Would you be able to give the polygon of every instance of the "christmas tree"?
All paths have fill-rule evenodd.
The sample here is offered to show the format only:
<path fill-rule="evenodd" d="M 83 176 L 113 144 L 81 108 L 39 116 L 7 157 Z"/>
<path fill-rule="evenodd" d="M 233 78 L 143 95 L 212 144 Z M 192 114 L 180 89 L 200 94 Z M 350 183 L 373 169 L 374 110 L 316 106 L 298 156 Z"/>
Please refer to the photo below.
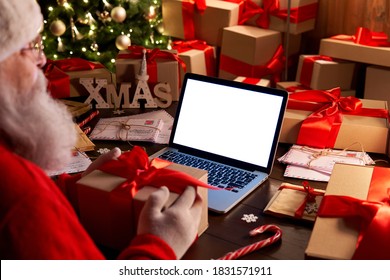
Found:
<path fill-rule="evenodd" d="M 129 45 L 137 45 L 149 48 L 157 48 L 166 49 L 168 44 L 168 37 L 164 36 L 161 11 L 161 0 L 81 0 L 77 1 L 65 0 L 38 0 L 45 18 L 44 28 L 42 35 L 45 52 L 48 58 L 53 60 L 71 57 L 77 57 L 92 61 L 98 61 L 114 72 L 115 58 L 119 50 L 127 49 Z"/>

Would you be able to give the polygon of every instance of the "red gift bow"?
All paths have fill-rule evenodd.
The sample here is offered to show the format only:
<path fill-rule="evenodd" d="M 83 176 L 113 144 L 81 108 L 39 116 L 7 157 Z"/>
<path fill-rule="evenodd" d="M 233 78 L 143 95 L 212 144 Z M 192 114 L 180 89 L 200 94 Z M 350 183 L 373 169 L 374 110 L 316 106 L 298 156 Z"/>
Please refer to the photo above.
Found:
<path fill-rule="evenodd" d="M 355 252 L 352 259 L 390 259 L 390 241 L 389 237 L 390 231 L 390 190 L 389 186 L 390 172 L 390 168 L 374 167 L 368 194 L 367 200 L 362 200 L 348 196 L 326 195 L 324 196 L 317 214 L 320 217 L 326 217 L 357 218 L 360 222 L 360 230 Z"/>
<path fill-rule="evenodd" d="M 340 87 L 328 90 L 312 90 L 290 93 L 287 108 L 289 109 L 315 111 L 303 121 L 298 135 L 297 144 L 305 146 L 324 148 L 334 147 L 341 124 L 343 114 L 383 118 L 388 119 L 388 110 L 382 109 L 363 108 L 361 100 L 352 96 L 345 97 L 341 97 Z"/>
<path fill-rule="evenodd" d="M 205 55 L 204 56 L 207 74 L 209 76 L 216 76 L 216 63 L 214 53 L 214 48 L 208 45 L 205 41 L 199 40 L 192 40 L 190 41 L 174 41 L 173 44 L 172 49 L 177 50 L 179 54 L 180 53 L 188 51 L 192 49 L 204 51 Z"/>
<path fill-rule="evenodd" d="M 195 6 L 197 11 L 201 14 L 203 14 L 206 9 L 206 1 L 204 0 L 183 0 L 182 3 L 182 15 L 184 34 L 184 39 L 189 40 L 191 40 L 195 38 L 194 16 L 195 10 Z"/>
<path fill-rule="evenodd" d="M 263 0 L 263 7 L 261 7 L 252 1 L 251 0 L 247 0 L 244 5 L 244 10 L 240 20 L 238 24 L 243 24 L 253 17 L 258 15 L 256 22 L 258 26 L 263 28 L 268 29 L 270 24 L 270 15 L 275 16 L 284 20 L 288 18 L 288 10 L 284 9 L 280 10 L 280 0 Z M 290 22 L 295 23 L 299 23 L 311 19 L 315 18 L 317 12 L 318 2 L 303 6 L 290 9 Z"/>
<path fill-rule="evenodd" d="M 306 205 L 309 202 L 316 202 L 315 197 L 318 196 L 323 196 L 324 194 L 323 192 L 319 192 L 317 191 L 312 187 L 310 185 L 307 181 L 303 181 L 302 183 L 303 189 L 292 185 L 283 185 L 279 187 L 279 190 L 284 189 L 290 189 L 299 191 L 303 192 L 307 192 L 304 200 L 298 209 L 295 211 L 294 216 L 298 218 L 300 218 L 303 216 Z"/>
<path fill-rule="evenodd" d="M 318 60 L 333 61 L 332 57 L 321 55 L 317 55 L 313 56 L 305 57 L 303 61 L 301 70 L 300 81 L 299 81 L 301 84 L 310 88 L 311 84 L 312 77 L 314 65 L 314 62 Z"/>
<path fill-rule="evenodd" d="M 157 48 L 151 49 L 147 49 L 141 46 L 129 46 L 128 49 L 131 52 L 127 53 L 118 54 L 117 59 L 142 59 L 144 54 L 144 49 L 146 52 L 147 68 L 147 72 L 149 76 L 149 83 L 158 83 L 157 64 L 156 59 L 160 59 L 175 60 L 178 62 L 178 72 L 180 76 L 180 69 L 181 67 L 185 73 L 186 69 L 186 66 L 183 60 L 179 58 L 176 54 L 167 51 L 163 51 Z M 179 87 L 180 85 L 180 78 L 179 80 Z"/>
<path fill-rule="evenodd" d="M 338 35 L 330 37 L 333 39 L 348 41 L 351 41 L 357 44 L 376 47 L 390 47 L 390 42 L 388 41 L 388 37 L 386 33 L 382 32 L 373 32 L 367 28 L 362 27 L 358 27 L 356 30 L 355 35 Z"/>
<path fill-rule="evenodd" d="M 243 76 L 250 77 L 261 78 L 268 75 L 272 76 L 271 80 L 274 85 L 281 80 L 281 74 L 283 70 L 285 57 L 284 56 L 284 51 L 282 45 L 279 45 L 272 58 L 264 65 L 251 65 L 246 63 L 222 54 L 220 57 L 220 70 L 223 70 L 238 76 Z"/>
<path fill-rule="evenodd" d="M 54 98 L 65 98 L 70 96 L 70 77 L 64 72 L 73 71 L 80 71 L 91 70 L 99 68 L 104 68 L 104 66 L 98 63 L 94 63 L 80 58 L 67 58 L 69 59 L 55 60 L 48 60 L 44 68 L 44 73 L 48 81 L 48 89 L 51 93 Z"/>
<path fill-rule="evenodd" d="M 112 194 L 116 196 L 130 195 L 132 199 L 139 189 L 147 185 L 155 187 L 167 186 L 172 191 L 176 193 L 181 194 L 187 186 L 199 186 L 215 190 L 219 189 L 203 182 L 185 173 L 178 171 L 164 168 L 172 163 L 158 158 L 156 158 L 150 161 L 145 151 L 140 146 L 135 146 L 131 151 L 123 153 L 117 160 L 113 160 L 106 163 L 99 167 L 99 170 L 120 177 L 126 178 L 126 181 L 113 190 Z"/>

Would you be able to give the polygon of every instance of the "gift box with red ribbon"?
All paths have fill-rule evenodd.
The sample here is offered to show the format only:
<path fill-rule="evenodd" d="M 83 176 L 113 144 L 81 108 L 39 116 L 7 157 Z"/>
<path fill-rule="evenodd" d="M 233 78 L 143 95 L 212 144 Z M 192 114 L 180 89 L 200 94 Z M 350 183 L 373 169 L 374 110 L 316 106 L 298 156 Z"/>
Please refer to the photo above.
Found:
<path fill-rule="evenodd" d="M 70 59 L 52 60 L 48 60 L 48 61 L 44 68 L 45 75 L 48 80 L 48 88 L 54 98 L 64 98 L 82 96 L 87 96 L 90 94 L 87 90 L 79 81 L 80 78 L 95 78 L 106 79 L 108 84 L 112 82 L 112 73 L 101 64 L 96 62 L 92 62 L 79 58 L 68 58 Z"/>
<path fill-rule="evenodd" d="M 311 258 L 332 259 L 390 259 L 390 244 L 389 240 L 390 224 L 390 169 L 383 167 L 361 166 L 341 164 L 336 164 L 333 171 L 317 214 L 317 218 L 306 250 L 306 255 Z"/>
<path fill-rule="evenodd" d="M 196 39 L 205 41 L 212 46 L 220 46 L 222 38 L 222 29 L 225 27 L 237 25 L 239 16 L 240 6 L 236 1 L 194 0 L 162 0 L 162 12 L 165 30 L 165 34 L 178 39 L 187 40 L 192 40 Z"/>
<path fill-rule="evenodd" d="M 300 55 L 296 77 L 296 81 L 300 82 L 302 85 L 312 89 L 324 90 L 338 87 L 342 90 L 347 90 L 351 89 L 355 66 L 355 63 L 348 61 L 338 59 L 334 59 L 330 57 L 321 55 Z"/>
<path fill-rule="evenodd" d="M 232 80 L 239 76 L 258 78 L 269 78 L 273 84 L 279 81 L 284 67 L 284 51 L 281 43 L 281 33 L 277 31 L 267 30 L 251 26 L 237 25 L 239 26 L 228 27 L 223 30 L 223 40 L 220 57 L 219 66 L 219 77 Z"/>
<path fill-rule="evenodd" d="M 318 0 L 295 0 L 291 1 L 290 12 L 290 21 L 287 25 L 287 20 L 289 15 L 288 8 L 288 4 L 289 0 L 260 0 L 255 1 L 251 0 L 247 0 L 244 5 L 243 12 L 240 18 L 240 24 L 257 26 L 262 28 L 291 33 L 292 34 L 299 34 L 314 29 L 318 6 Z M 286 30 L 288 26 L 290 30 Z"/>
<path fill-rule="evenodd" d="M 183 60 L 186 65 L 186 72 L 216 77 L 216 48 L 207 44 L 205 41 L 198 40 L 194 40 L 184 41 L 177 40 L 172 42 L 172 49 L 176 51 L 179 57 Z M 181 78 L 184 79 L 184 70 L 181 74 Z"/>
<path fill-rule="evenodd" d="M 264 213 L 280 217 L 287 217 L 312 221 L 315 221 L 317 214 L 318 208 L 321 203 L 325 191 L 311 187 L 307 181 L 304 181 L 302 186 L 286 183 L 282 183 L 278 190 L 264 209 Z"/>
<path fill-rule="evenodd" d="M 170 196 L 166 206 L 170 205 L 187 186 L 192 186 L 196 188 L 199 195 L 202 199 L 202 213 L 201 222 L 197 232 L 200 236 L 208 227 L 207 189 L 212 187 L 207 184 L 207 171 L 176 164 L 158 159 L 149 160 L 148 156 L 141 147 L 136 146 L 129 152 L 125 152 L 116 160 L 109 161 L 98 169 L 83 177 L 76 183 L 77 197 L 72 199 L 76 203 L 75 207 L 78 211 L 81 222 L 95 242 L 110 248 L 121 249 L 127 246 L 136 233 L 139 213 L 151 192 L 162 186 L 167 186 L 170 191 Z"/>
<path fill-rule="evenodd" d="M 358 27 L 354 35 L 337 35 L 330 38 L 322 39 L 320 45 L 319 54 L 351 61 L 383 66 L 390 67 L 390 43 L 387 34 L 383 32 L 373 32 L 366 28 Z"/>
<path fill-rule="evenodd" d="M 137 87 L 137 75 L 139 75 L 142 61 L 144 55 L 143 51 L 146 50 L 147 73 L 149 77 L 148 82 L 152 95 L 155 86 L 159 83 L 168 83 L 170 86 L 172 98 L 173 102 L 179 99 L 181 84 L 181 72 L 186 71 L 186 66 L 183 60 L 178 55 L 173 52 L 157 49 L 159 48 L 151 49 L 146 49 L 140 46 L 131 46 L 126 50 L 120 51 L 115 62 L 116 70 L 116 81 L 118 84 L 126 82 L 132 84 L 131 90 L 133 95 Z"/>
<path fill-rule="evenodd" d="M 282 89 L 287 91 L 291 93 L 292 92 L 304 91 L 311 90 L 311 88 L 307 87 L 296 81 L 281 81 L 276 84 L 276 88 Z M 356 91 L 351 89 L 349 90 L 341 90 L 341 96 L 344 97 L 352 96 L 356 96 Z"/>
<path fill-rule="evenodd" d="M 270 81 L 271 80 L 267 79 L 254 78 L 248 77 L 239 76 L 235 78 L 234 81 L 238 81 L 244 83 L 245 83 L 262 86 L 266 87 L 270 87 Z"/>
<path fill-rule="evenodd" d="M 348 148 L 383 154 L 387 153 L 388 131 L 389 126 L 388 121 L 389 112 L 388 111 L 387 102 L 379 100 L 359 99 L 353 96 L 343 97 L 339 88 L 335 88 L 330 90 L 310 90 L 293 92 L 289 94 L 289 99 L 282 127 L 280 138 L 280 142 L 290 143 L 318 148 L 334 148 L 341 149 Z"/>

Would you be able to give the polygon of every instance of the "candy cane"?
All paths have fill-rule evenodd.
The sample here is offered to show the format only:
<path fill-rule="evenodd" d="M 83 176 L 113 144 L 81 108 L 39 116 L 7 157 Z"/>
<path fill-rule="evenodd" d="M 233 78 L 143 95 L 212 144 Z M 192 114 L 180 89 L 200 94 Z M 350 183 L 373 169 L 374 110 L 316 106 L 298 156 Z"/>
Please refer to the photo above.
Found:
<path fill-rule="evenodd" d="M 258 250 L 264 247 L 272 244 L 276 242 L 281 238 L 282 234 L 282 232 L 280 228 L 275 225 L 263 225 L 250 231 L 249 234 L 251 236 L 255 236 L 258 234 L 265 233 L 263 232 L 269 231 L 274 232 L 274 235 L 268 238 L 252 244 L 248 245 L 237 250 L 226 254 L 226 255 L 218 259 L 219 260 L 231 260 L 239 258 L 256 250 Z"/>

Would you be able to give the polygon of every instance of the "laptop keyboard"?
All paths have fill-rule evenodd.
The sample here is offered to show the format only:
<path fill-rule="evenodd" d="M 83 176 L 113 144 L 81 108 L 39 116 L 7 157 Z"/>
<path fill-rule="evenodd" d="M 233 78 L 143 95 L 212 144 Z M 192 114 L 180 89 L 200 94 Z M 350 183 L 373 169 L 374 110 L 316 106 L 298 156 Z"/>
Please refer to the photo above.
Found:
<path fill-rule="evenodd" d="M 171 151 L 167 151 L 158 157 L 175 163 L 193 167 L 209 171 L 208 172 L 208 182 L 210 185 L 218 187 L 227 190 L 238 193 L 242 189 L 250 182 L 258 176 L 247 171 L 237 169 L 227 166 L 205 160 L 177 152 Z"/>

